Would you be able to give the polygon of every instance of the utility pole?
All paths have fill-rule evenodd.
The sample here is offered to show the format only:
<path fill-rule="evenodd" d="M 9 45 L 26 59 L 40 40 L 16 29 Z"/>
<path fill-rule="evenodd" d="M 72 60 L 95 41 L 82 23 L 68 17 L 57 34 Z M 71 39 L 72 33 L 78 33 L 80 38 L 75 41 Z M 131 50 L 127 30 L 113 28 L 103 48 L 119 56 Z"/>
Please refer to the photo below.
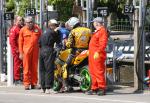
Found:
<path fill-rule="evenodd" d="M 4 81 L 2 79 L 4 76 L 4 72 L 3 68 L 4 64 L 3 59 L 3 41 L 4 29 L 3 31 L 4 23 L 3 15 L 4 13 L 4 3 L 5 1 L 4 0 L 0 0 L 0 69 L 1 77 L 1 81 Z"/>
<path fill-rule="evenodd" d="M 94 9 L 95 0 L 90 0 L 91 5 L 90 3 L 91 6 L 91 10 L 90 21 L 94 20 L 93 19 Z M 90 25 L 91 30 L 92 28 L 91 23 Z"/>
<path fill-rule="evenodd" d="M 93 5 L 94 1 L 95 0 L 90 1 L 92 0 L 80 0 L 80 4 L 82 5 L 79 5 L 83 8 L 82 11 L 83 9 L 82 13 L 84 10 L 86 15 L 83 19 L 83 23 L 87 24 L 84 26 L 90 27 L 90 22 L 92 18 L 92 15 L 93 11 L 92 13 L 93 7 L 92 7 L 94 4 Z M 83 4 L 86 3 L 86 6 Z M 75 1 L 78 2 L 78 1 L 79 0 Z"/>
<path fill-rule="evenodd" d="M 40 27 L 43 31 L 43 19 L 44 7 L 44 2 L 43 1 L 45 0 L 40 0 Z"/>
<path fill-rule="evenodd" d="M 48 29 L 48 0 L 45 1 L 46 5 L 46 22 L 47 20 L 46 26 Z"/>
<path fill-rule="evenodd" d="M 38 25 L 39 21 L 38 10 L 38 0 L 35 0 L 35 4 L 36 14 L 36 22 Z"/>
<path fill-rule="evenodd" d="M 138 57 L 136 58 L 138 50 L 137 49 L 138 48 L 139 20 L 138 20 L 138 9 L 135 10 L 135 14 L 134 15 L 135 17 L 134 17 L 134 89 L 136 91 L 138 90 L 138 78 L 136 73 L 137 70 L 136 70 L 138 68 L 138 64 L 139 62 L 136 64 L 137 60 L 136 60 Z M 138 60 L 138 61 L 140 61 Z M 135 66 L 136 65 L 136 66 Z"/>
<path fill-rule="evenodd" d="M 4 0 L 0 0 L 0 51 L 1 49 L 0 54 L 0 75 L 2 72 L 2 37 L 1 39 L 2 31 L 2 23 L 3 25 L 2 21 L 2 17 L 3 13 L 2 10 L 3 6 L 3 2 L 2 1 Z"/>
<path fill-rule="evenodd" d="M 85 26 L 89 27 L 90 25 L 90 19 L 91 9 L 90 11 L 91 7 L 89 6 L 91 6 L 90 2 L 91 4 L 91 0 L 89 1 L 90 0 L 86 0 L 86 5 L 87 13 L 86 11 L 87 19 L 86 17 L 87 25 Z"/>
<path fill-rule="evenodd" d="M 5 4 L 6 0 L 0 0 L 0 66 L 1 80 L 2 82 L 6 81 L 6 74 L 7 70 L 6 72 L 7 68 L 6 55 L 7 50 L 6 52 L 6 28 L 4 18 Z"/>
<path fill-rule="evenodd" d="M 143 83 L 140 81 L 143 81 L 144 73 L 144 59 L 145 55 L 144 54 L 145 47 L 144 43 L 145 45 L 144 40 L 145 42 L 144 37 L 145 39 L 144 34 L 144 25 L 143 25 L 145 14 L 144 16 L 145 12 L 145 8 L 144 3 L 145 5 L 145 0 L 140 0 L 139 3 L 139 11 L 137 8 L 135 11 L 135 19 L 134 34 L 134 58 L 135 56 L 134 61 L 134 86 L 135 92 L 139 92 L 143 90 L 144 89 L 143 87 Z"/>
<path fill-rule="evenodd" d="M 33 6 L 33 0 L 31 0 L 31 9 Z"/>

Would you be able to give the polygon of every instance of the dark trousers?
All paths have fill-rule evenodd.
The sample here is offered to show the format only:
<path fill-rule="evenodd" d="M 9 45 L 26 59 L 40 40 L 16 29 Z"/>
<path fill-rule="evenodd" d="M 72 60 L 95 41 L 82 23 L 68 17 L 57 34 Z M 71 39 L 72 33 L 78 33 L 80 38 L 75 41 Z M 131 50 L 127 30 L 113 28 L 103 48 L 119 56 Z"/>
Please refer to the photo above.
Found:
<path fill-rule="evenodd" d="M 49 48 L 45 47 L 47 48 L 41 48 L 40 51 L 40 81 L 42 89 L 48 89 L 52 88 L 54 79 L 54 62 L 55 56 L 53 48 Z"/>

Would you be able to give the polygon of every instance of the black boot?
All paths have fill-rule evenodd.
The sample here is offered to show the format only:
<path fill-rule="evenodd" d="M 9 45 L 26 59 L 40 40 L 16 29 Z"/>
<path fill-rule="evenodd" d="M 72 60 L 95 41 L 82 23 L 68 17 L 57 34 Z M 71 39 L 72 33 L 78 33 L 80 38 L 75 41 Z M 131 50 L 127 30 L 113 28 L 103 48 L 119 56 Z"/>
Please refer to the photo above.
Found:
<path fill-rule="evenodd" d="M 100 88 L 97 92 L 98 97 L 99 96 L 101 96 L 105 95 L 105 90 L 101 89 Z"/>
<path fill-rule="evenodd" d="M 90 90 L 88 91 L 84 94 L 91 95 L 96 95 L 97 94 L 97 90 Z"/>

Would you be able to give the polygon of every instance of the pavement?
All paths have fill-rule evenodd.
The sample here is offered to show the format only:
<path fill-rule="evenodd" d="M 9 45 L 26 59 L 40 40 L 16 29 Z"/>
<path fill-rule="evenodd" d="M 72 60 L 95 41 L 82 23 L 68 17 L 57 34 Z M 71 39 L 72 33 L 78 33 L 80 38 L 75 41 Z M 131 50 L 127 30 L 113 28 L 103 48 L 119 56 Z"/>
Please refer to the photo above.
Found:
<path fill-rule="evenodd" d="M 109 86 L 109 88 L 107 92 L 107 94 L 114 94 L 118 93 L 123 94 L 134 93 L 134 88 L 129 86 L 116 85 L 114 86 Z M 25 90 L 23 85 L 21 84 L 17 85 L 7 86 L 7 82 L 0 82 L 0 91 L 4 91 L 19 92 L 24 92 L 28 90 Z M 150 88 L 146 88 L 142 93 L 145 93 L 148 94 L 146 93 L 150 94 Z M 39 90 L 34 90 L 35 94 L 36 92 L 39 93 Z M 79 88 L 76 88 L 74 89 L 78 91 Z"/>
<path fill-rule="evenodd" d="M 106 96 L 99 96 L 95 95 L 91 96 L 92 95 L 87 95 L 77 89 L 74 92 L 70 93 L 60 93 L 54 94 L 56 93 L 46 94 L 40 92 L 42 91 L 33 89 L 31 90 L 24 90 L 24 86 L 22 85 L 17 85 L 7 86 L 7 82 L 0 82 L 0 103 L 28 103 L 42 103 L 40 102 L 46 103 L 50 103 L 48 102 L 55 103 L 63 103 L 61 102 L 70 103 L 149 103 L 150 99 L 149 97 L 150 93 L 150 89 L 145 90 L 143 93 L 133 93 L 133 88 L 126 86 L 120 86 L 118 85 L 114 87 L 114 91 L 110 91 L 106 93 Z"/>

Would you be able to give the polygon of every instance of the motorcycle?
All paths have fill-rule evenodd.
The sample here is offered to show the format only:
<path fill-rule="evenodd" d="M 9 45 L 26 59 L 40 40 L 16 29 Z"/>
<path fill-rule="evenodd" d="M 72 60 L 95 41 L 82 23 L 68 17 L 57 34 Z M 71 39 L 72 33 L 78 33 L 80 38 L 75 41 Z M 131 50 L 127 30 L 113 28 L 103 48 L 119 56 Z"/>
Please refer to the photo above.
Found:
<path fill-rule="evenodd" d="M 91 80 L 90 75 L 88 69 L 88 50 L 85 50 L 80 53 L 77 53 L 77 56 L 74 57 L 70 65 L 68 65 L 68 76 L 67 81 L 68 79 L 68 85 L 72 87 L 80 87 L 81 91 L 85 92 L 89 90 L 91 86 Z M 61 87 L 62 89 L 63 83 L 63 72 L 64 72 L 62 67 L 65 63 L 71 51 L 71 49 L 68 49 L 60 51 L 59 55 L 56 59 L 55 62 L 56 68 L 54 72 L 54 81 L 53 90 L 56 91 L 60 91 Z"/>

